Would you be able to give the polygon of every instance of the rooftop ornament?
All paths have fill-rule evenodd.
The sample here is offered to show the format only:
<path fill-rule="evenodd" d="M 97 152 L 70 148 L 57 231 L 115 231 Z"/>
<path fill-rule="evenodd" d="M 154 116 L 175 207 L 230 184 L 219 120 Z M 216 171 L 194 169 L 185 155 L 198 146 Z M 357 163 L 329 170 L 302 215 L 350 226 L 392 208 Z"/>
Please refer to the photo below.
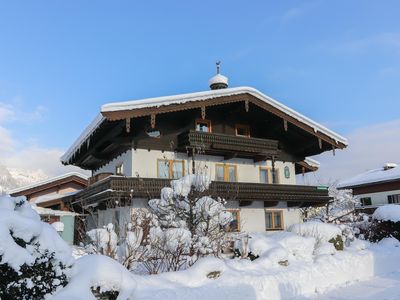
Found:
<path fill-rule="evenodd" d="M 208 82 L 211 89 L 214 90 L 220 89 L 224 89 L 228 87 L 228 78 L 220 74 L 220 67 L 221 63 L 219 60 L 216 64 L 217 74 L 211 78 Z"/>

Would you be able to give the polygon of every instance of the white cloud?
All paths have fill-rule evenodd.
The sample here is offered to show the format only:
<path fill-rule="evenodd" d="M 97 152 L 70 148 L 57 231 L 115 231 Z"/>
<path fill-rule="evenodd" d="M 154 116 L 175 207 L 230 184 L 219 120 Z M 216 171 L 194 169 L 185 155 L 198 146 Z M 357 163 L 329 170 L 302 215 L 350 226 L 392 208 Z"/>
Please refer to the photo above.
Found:
<path fill-rule="evenodd" d="M 6 152 L 11 151 L 13 150 L 14 142 L 9 131 L 5 128 L 1 126 L 0 127 L 0 156 L 2 152 Z"/>
<path fill-rule="evenodd" d="M 6 122 L 7 122 L 14 119 L 14 112 L 11 105 L 8 105 L 0 102 L 0 124 Z"/>
<path fill-rule="evenodd" d="M 72 171 L 79 171 L 88 173 L 73 166 L 63 166 L 60 161 L 60 157 L 63 153 L 62 149 L 41 147 L 36 143 L 32 143 L 32 139 L 24 140 L 17 140 L 11 135 L 10 127 L 15 121 L 28 123 L 41 121 L 45 117 L 46 108 L 39 105 L 34 110 L 30 111 L 21 110 L 19 105 L 7 104 L 0 102 L 0 164 L 5 165 L 6 167 L 22 169 L 30 171 L 41 171 L 48 176 L 53 176 Z"/>
<path fill-rule="evenodd" d="M 378 34 L 372 35 L 362 38 L 356 39 L 341 43 L 335 42 L 336 46 L 333 46 L 333 49 L 341 51 L 352 52 L 358 53 L 360 51 L 364 51 L 370 49 L 374 47 L 380 47 L 391 48 L 397 51 L 400 49 L 400 33 L 396 32 L 383 32 Z"/>
<path fill-rule="evenodd" d="M 368 126 L 357 129 L 347 135 L 349 142 L 348 148 L 343 150 L 337 151 L 334 157 L 331 151 L 315 157 L 321 164 L 321 169 L 313 174 L 307 174 L 303 180 L 307 183 L 331 183 L 338 180 L 349 178 L 367 170 L 377 168 L 388 162 L 395 162 L 400 163 L 400 119 L 392 121 Z"/>
<path fill-rule="evenodd" d="M 60 158 L 64 151 L 60 149 L 50 148 L 44 148 L 36 146 L 30 146 L 9 154 L 2 160 L 2 164 L 6 165 L 7 167 L 23 169 L 35 171 L 41 171 L 48 176 L 54 176 L 73 171 L 83 172 L 87 174 L 89 173 L 73 166 L 65 166 L 60 163 Z"/>

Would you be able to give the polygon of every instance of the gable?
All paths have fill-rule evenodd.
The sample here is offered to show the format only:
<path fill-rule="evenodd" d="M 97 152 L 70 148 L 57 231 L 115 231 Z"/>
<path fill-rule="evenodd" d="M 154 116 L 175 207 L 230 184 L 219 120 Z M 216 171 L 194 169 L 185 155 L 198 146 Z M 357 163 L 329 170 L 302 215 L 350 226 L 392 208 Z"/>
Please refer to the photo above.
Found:
<path fill-rule="evenodd" d="M 144 122 L 157 126 L 167 114 L 173 121 L 176 117 L 176 113 L 181 112 L 185 114 L 196 111 L 197 117 L 204 117 L 217 108 L 228 110 L 234 105 L 241 107 L 241 114 L 245 115 L 258 114 L 258 120 L 269 122 L 273 119 L 273 125 L 276 130 L 276 135 L 292 142 L 291 147 L 301 147 L 300 160 L 306 156 L 318 154 L 333 149 L 344 149 L 347 145 L 347 140 L 339 135 L 273 99 L 252 88 L 243 87 L 188 94 L 106 104 L 102 106 L 100 115 L 94 120 L 62 158 L 63 164 L 76 164 L 84 168 L 90 168 L 90 164 L 97 160 L 96 166 L 106 162 L 107 158 L 98 153 L 96 158 L 84 157 L 93 145 L 101 139 L 104 145 L 95 144 L 103 149 L 107 149 L 107 139 L 111 146 L 117 139 L 122 146 L 114 150 L 113 155 L 117 155 L 127 150 L 132 143 L 125 133 L 125 137 L 118 136 L 124 129 L 128 134 L 131 130 L 135 130 Z"/>

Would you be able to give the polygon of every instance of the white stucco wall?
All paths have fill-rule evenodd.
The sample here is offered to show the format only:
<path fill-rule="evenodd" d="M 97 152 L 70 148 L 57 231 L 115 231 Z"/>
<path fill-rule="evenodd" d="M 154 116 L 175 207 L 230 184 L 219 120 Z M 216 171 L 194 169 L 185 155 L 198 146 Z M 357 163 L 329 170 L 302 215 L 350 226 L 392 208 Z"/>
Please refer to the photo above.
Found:
<path fill-rule="evenodd" d="M 243 207 L 239 207 L 239 201 L 227 201 L 226 206 L 227 210 L 234 209 L 239 210 L 240 218 L 240 228 L 242 232 L 266 232 L 265 223 L 265 211 L 273 210 L 274 211 L 282 211 L 283 217 L 283 225 L 285 230 L 293 224 L 302 222 L 301 217 L 300 210 L 296 208 L 287 208 L 285 203 L 281 202 L 275 207 L 264 208 L 264 204 L 263 201 L 254 201 L 251 205 Z M 133 206 L 103 210 L 99 210 L 98 215 L 98 227 L 103 227 L 109 223 L 118 224 L 121 228 L 130 221 L 131 214 L 133 214 L 136 209 L 140 209 L 147 208 L 147 199 L 134 199 L 132 205 Z M 118 215 L 115 210 L 120 210 Z"/>
<path fill-rule="evenodd" d="M 101 173 L 111 173 L 115 174 L 115 170 L 117 165 L 123 164 L 124 174 L 126 176 L 132 176 L 132 150 L 128 150 L 111 161 L 107 164 L 97 170 L 94 171 L 93 174 L 94 175 Z"/>
<path fill-rule="evenodd" d="M 363 194 L 357 195 L 358 200 L 359 199 L 365 197 L 370 197 L 371 199 L 371 205 L 377 205 L 388 204 L 388 197 L 389 195 L 400 194 L 400 190 L 393 190 L 391 191 L 380 192 L 374 193 Z"/>
<path fill-rule="evenodd" d="M 212 180 L 215 180 L 216 164 L 231 164 L 237 166 L 237 181 L 242 182 L 247 182 L 260 183 L 260 167 L 271 167 L 271 161 L 266 161 L 254 163 L 253 159 L 242 159 L 236 158 L 225 161 L 223 157 L 204 155 L 197 155 L 195 158 L 195 166 L 197 170 L 201 170 L 208 173 Z M 192 159 L 185 153 L 164 152 L 155 150 L 150 151 L 142 149 L 132 150 L 133 161 L 132 172 L 133 176 L 138 176 L 146 178 L 157 178 L 157 160 L 162 159 L 183 160 L 185 175 L 192 171 Z M 277 161 L 276 160 L 275 167 L 278 171 L 279 183 L 284 184 L 296 184 L 295 168 L 294 163 Z M 284 168 L 288 165 L 290 172 L 290 178 L 285 178 L 284 173 Z"/>

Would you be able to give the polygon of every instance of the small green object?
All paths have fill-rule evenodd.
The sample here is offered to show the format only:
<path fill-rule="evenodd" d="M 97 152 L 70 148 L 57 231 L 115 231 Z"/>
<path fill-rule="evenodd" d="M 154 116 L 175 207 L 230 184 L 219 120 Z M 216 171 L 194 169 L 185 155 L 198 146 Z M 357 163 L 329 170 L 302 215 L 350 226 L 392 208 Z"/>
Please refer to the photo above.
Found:
<path fill-rule="evenodd" d="M 317 190 L 326 190 L 329 188 L 326 186 L 317 186 Z"/>
<path fill-rule="evenodd" d="M 286 179 L 289 179 L 290 177 L 290 170 L 288 166 L 287 165 L 284 169 L 284 175 Z"/>

